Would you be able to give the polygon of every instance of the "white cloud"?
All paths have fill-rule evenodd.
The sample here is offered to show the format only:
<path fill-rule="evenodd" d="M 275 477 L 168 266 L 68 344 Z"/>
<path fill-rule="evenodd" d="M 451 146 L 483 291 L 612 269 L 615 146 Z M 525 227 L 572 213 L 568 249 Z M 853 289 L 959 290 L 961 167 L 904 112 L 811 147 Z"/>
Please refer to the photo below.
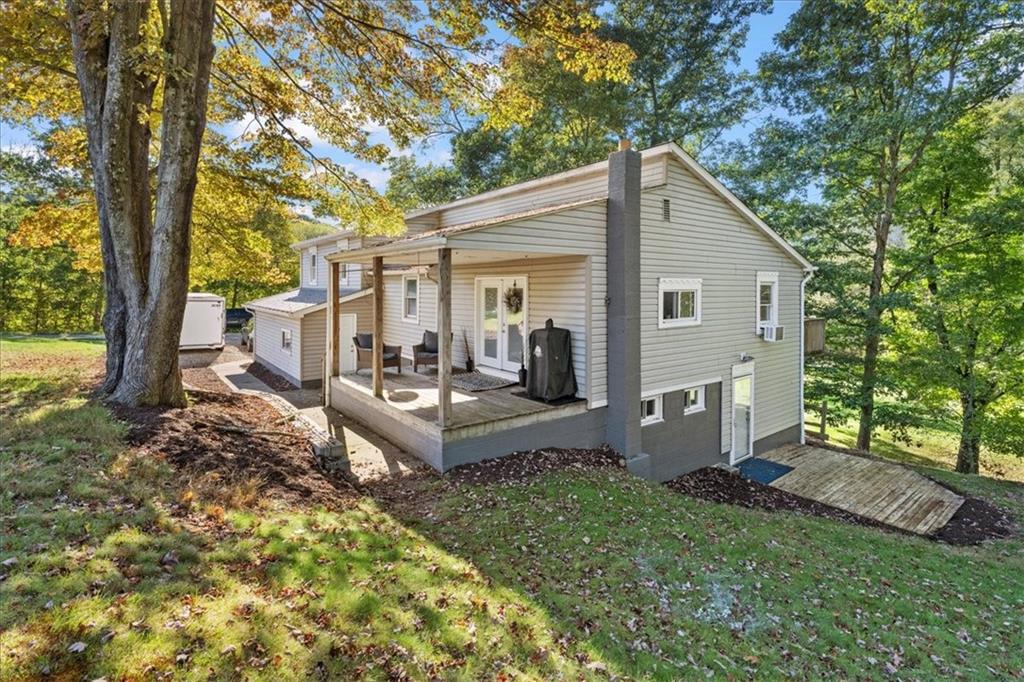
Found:
<path fill-rule="evenodd" d="M 345 163 L 343 165 L 348 171 L 367 181 L 375 189 L 379 192 L 383 192 L 386 188 L 391 173 L 385 168 L 374 164 L 359 162 Z"/>

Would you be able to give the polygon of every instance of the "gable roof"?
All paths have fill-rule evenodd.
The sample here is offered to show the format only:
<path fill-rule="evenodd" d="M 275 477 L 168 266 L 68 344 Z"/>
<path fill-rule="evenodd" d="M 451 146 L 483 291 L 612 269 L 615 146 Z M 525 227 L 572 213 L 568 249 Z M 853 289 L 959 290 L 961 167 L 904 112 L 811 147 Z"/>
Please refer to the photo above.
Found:
<path fill-rule="evenodd" d="M 772 229 L 723 184 L 673 141 L 640 151 L 643 158 L 648 159 L 666 156 L 674 158 L 755 227 L 764 233 L 779 248 L 806 270 L 815 270 L 814 266 L 780 235 Z M 446 203 L 412 211 L 405 214 L 406 220 L 414 220 L 450 209 L 493 199 L 512 194 L 525 192 L 552 184 L 596 174 L 607 173 L 608 160 L 598 162 L 552 175 L 511 185 Z M 424 235 L 439 235 L 449 227 L 441 230 L 427 231 Z M 515 218 L 504 216 L 491 221 L 502 222 Z M 564 204 L 557 209 L 564 209 Z"/>
<path fill-rule="evenodd" d="M 243 305 L 248 310 L 267 312 L 292 317 L 301 317 L 325 307 L 327 302 L 327 289 L 307 288 L 300 288 L 283 292 L 248 302 Z M 342 301 L 351 300 L 370 293 L 371 289 L 345 288 L 340 290 Z"/>
<path fill-rule="evenodd" d="M 337 252 L 326 256 L 327 261 L 361 260 L 371 256 L 421 249 L 432 249 L 445 245 L 449 236 L 484 229 L 514 221 L 537 217 L 606 201 L 608 195 L 602 194 L 591 195 L 578 200 L 495 216 L 464 223 L 451 225 L 428 231 L 420 232 L 380 242 L 357 250 Z M 345 254 L 351 254 L 348 259 Z"/>

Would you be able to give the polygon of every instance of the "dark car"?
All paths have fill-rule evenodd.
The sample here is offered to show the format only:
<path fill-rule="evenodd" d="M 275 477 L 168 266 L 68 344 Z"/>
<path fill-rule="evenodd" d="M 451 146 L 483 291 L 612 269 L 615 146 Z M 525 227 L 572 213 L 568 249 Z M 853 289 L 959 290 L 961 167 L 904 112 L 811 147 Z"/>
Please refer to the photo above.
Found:
<path fill-rule="evenodd" d="M 229 328 L 241 328 L 248 320 L 252 318 L 252 313 L 244 308 L 228 308 L 226 311 L 226 326 Z"/>

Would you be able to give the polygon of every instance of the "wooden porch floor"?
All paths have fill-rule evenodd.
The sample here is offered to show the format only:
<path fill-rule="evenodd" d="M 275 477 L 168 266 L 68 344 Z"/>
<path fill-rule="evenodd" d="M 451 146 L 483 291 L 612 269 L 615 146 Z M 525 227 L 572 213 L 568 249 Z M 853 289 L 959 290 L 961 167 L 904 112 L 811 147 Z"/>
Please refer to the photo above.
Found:
<path fill-rule="evenodd" d="M 448 429 L 455 429 L 513 418 L 535 415 L 539 421 L 556 412 L 561 416 L 565 414 L 566 407 L 571 407 L 571 411 L 584 410 L 587 402 L 581 401 L 567 405 L 551 405 L 512 394 L 525 390 L 517 386 L 476 392 L 468 392 L 452 388 L 452 421 Z M 384 375 L 384 399 L 387 405 L 425 422 L 436 423 L 438 415 L 438 388 L 435 375 L 417 374 L 412 372 L 411 368 L 404 368 L 402 373 L 386 371 Z M 354 388 L 367 395 L 372 395 L 372 377 L 368 371 L 356 373 L 348 373 L 333 379 L 350 388 Z"/>
<path fill-rule="evenodd" d="M 913 470 L 900 465 L 804 445 L 786 445 L 759 456 L 793 468 L 792 471 L 773 481 L 771 485 L 791 493 L 814 500 L 921 535 L 928 535 L 943 527 L 961 506 L 963 498 Z"/>

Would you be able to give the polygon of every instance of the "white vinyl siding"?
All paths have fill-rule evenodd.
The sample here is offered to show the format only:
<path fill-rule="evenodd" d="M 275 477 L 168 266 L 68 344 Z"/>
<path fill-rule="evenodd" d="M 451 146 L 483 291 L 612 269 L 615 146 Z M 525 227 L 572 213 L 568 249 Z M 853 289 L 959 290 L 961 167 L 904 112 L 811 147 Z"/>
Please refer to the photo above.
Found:
<path fill-rule="evenodd" d="M 585 397 L 587 388 L 586 307 L 585 295 L 587 270 L 585 258 L 573 258 L 541 259 L 534 261 L 515 261 L 469 266 L 457 266 L 453 269 L 452 290 L 453 362 L 458 366 L 464 365 L 466 357 L 463 329 L 471 347 L 474 343 L 475 307 L 475 284 L 477 276 L 528 275 L 528 332 L 542 327 L 549 317 L 559 326 L 570 329 L 572 338 L 573 362 L 580 395 Z M 404 355 L 411 356 L 412 346 L 421 342 L 423 330 L 436 330 L 436 284 L 424 277 L 420 279 L 420 323 L 407 322 L 402 317 L 400 305 L 403 277 L 385 276 L 385 343 L 402 345 Z M 602 331 L 601 345 L 603 349 L 605 336 Z"/>
<path fill-rule="evenodd" d="M 594 172 L 563 181 L 521 191 L 514 191 L 490 198 L 486 197 L 412 220 L 416 228 L 410 231 L 420 231 L 475 221 L 580 200 L 585 198 L 606 195 L 608 187 L 607 164 L 597 166 Z M 642 161 L 642 186 L 655 186 L 665 183 L 665 159 L 648 157 Z"/>
<path fill-rule="evenodd" d="M 326 309 L 321 309 L 304 316 L 301 321 L 302 336 L 301 355 L 301 373 L 300 378 L 304 381 L 314 381 L 322 379 L 322 364 L 326 351 L 327 316 Z"/>
<path fill-rule="evenodd" d="M 327 285 L 329 264 L 325 257 L 339 251 L 358 248 L 362 247 L 362 241 L 359 237 L 337 239 L 304 249 L 299 253 L 300 267 L 300 286 L 304 288 L 312 288 L 325 289 Z M 344 264 L 342 268 L 341 287 L 346 288 L 352 288 L 360 286 L 360 265 L 348 265 L 346 273 Z M 315 273 L 313 272 L 312 257 L 315 253 L 316 258 Z"/>
<path fill-rule="evenodd" d="M 254 315 L 254 356 L 256 361 L 287 374 L 287 378 L 293 381 L 299 381 L 301 374 L 301 360 L 302 336 L 299 320 L 258 311 Z M 291 333 L 291 351 L 282 348 L 282 333 L 285 329 Z"/>
<path fill-rule="evenodd" d="M 565 254 L 569 259 L 540 259 L 494 267 L 482 264 L 472 269 L 476 275 L 501 274 L 526 274 L 529 278 L 529 330 L 541 328 L 550 316 L 558 326 L 570 329 L 572 336 L 573 361 L 581 397 L 589 397 L 591 404 L 605 404 L 607 396 L 606 222 L 606 202 L 600 202 L 450 237 L 448 246 L 503 251 L 531 250 L 551 254 Z M 471 291 L 463 304 L 469 312 L 458 313 L 453 309 L 453 323 L 473 323 L 473 300 Z M 453 347 L 457 354 L 462 345 L 457 341 Z M 588 279 L 590 284 L 590 297 L 586 296 Z"/>
<path fill-rule="evenodd" d="M 643 394 L 650 394 L 706 376 L 728 376 L 743 352 L 756 358 L 755 440 L 798 424 L 799 334 L 790 334 L 782 343 L 764 344 L 751 331 L 756 325 L 755 288 L 758 271 L 778 272 L 779 324 L 798 329 L 801 268 L 773 242 L 676 160 L 668 161 L 669 184 L 643 192 L 641 204 L 641 366 Z M 660 329 L 659 279 L 669 277 L 701 279 L 701 325 L 676 329 Z M 731 428 L 731 383 L 725 381 L 722 394 L 722 452 L 729 450 Z M 663 221 L 663 199 L 671 199 L 671 222 Z"/>

